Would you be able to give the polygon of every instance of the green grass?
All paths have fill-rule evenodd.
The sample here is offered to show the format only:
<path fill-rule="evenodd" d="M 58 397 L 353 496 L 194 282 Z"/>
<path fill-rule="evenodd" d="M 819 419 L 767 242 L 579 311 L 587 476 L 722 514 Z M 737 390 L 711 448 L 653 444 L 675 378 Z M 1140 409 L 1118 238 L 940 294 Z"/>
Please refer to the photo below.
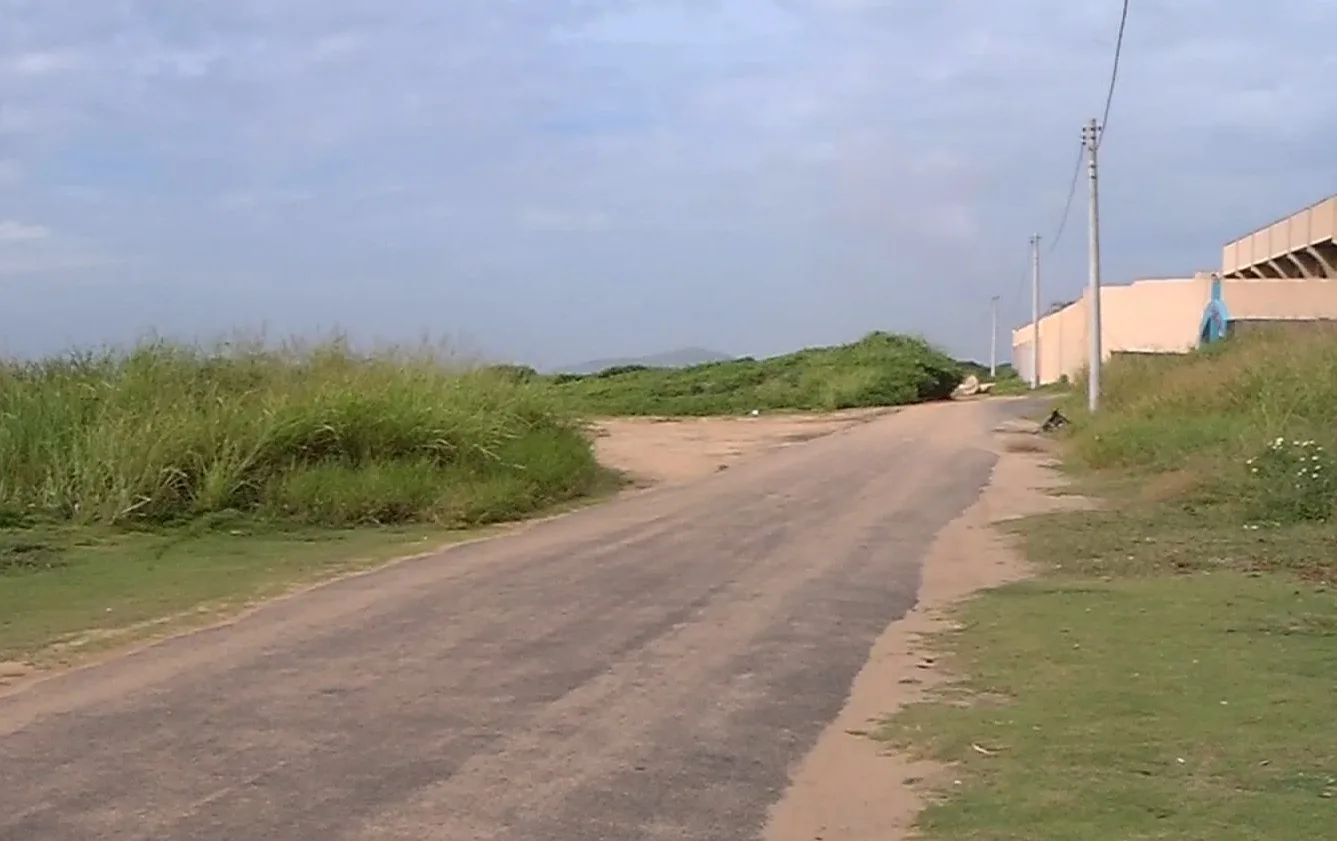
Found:
<path fill-rule="evenodd" d="M 226 614 L 247 603 L 439 542 L 464 530 L 515 519 L 604 492 L 618 481 L 597 465 L 583 419 L 592 414 L 699 414 L 890 405 L 946 397 L 961 377 L 958 365 L 920 340 L 875 333 L 854 345 L 805 351 L 764 361 L 742 360 L 675 371 L 613 370 L 583 378 L 545 378 L 522 366 L 462 367 L 428 347 L 359 355 L 343 340 L 275 348 L 246 343 L 204 348 L 154 341 L 123 351 L 80 352 L 35 362 L 0 362 L 0 653 L 0 660 L 59 661 Z"/>
<path fill-rule="evenodd" d="M 990 393 L 999 396 L 1015 396 L 1029 394 L 1033 391 L 1028 382 L 1014 375 L 1007 377 L 1001 377 L 996 380 Z"/>
<path fill-rule="evenodd" d="M 0 531 L 0 661 L 15 660 L 46 666 L 74 661 L 101 650 L 216 620 L 257 600 L 279 595 L 293 587 L 372 567 L 397 556 L 430 550 L 475 532 L 448 533 L 427 525 L 345 530 L 311 529 L 209 531 L 187 530 L 128 531 L 104 526 L 50 525 L 21 531 Z"/>
<path fill-rule="evenodd" d="M 338 340 L 314 346 L 197 348 L 156 341 L 131 348 L 0 365 L 0 659 L 56 661 L 217 616 L 260 598 L 439 543 L 470 529 L 524 517 L 604 492 L 618 481 L 597 464 L 584 424 L 565 402 L 504 372 L 459 366 L 428 348 L 361 355 Z"/>
<path fill-rule="evenodd" d="M 162 524 L 238 515 L 294 524 L 332 526 L 426 522 L 452 527 L 512 519 L 587 493 L 602 480 L 588 440 L 568 408 L 548 394 L 491 372 L 459 369 L 427 351 L 361 356 L 338 342 L 277 351 L 245 346 L 211 352 L 163 343 L 146 344 L 125 353 L 80 354 L 32 363 L 0 365 L 0 524 L 21 524 L 34 518 L 100 524 Z"/>
<path fill-rule="evenodd" d="M 989 367 L 972 361 L 961 362 L 963 372 L 968 376 L 973 375 L 982 383 L 992 383 L 992 387 L 988 393 L 997 396 L 1017 396 L 1031 394 L 1061 394 L 1070 390 L 1067 382 L 1055 383 L 1032 389 L 1029 382 L 1021 377 L 1012 365 L 1005 363 L 997 366 L 995 373 L 991 376 Z"/>
<path fill-rule="evenodd" d="M 1139 468 L 1157 471 L 1189 469 L 1209 474 L 1214 481 L 1238 482 L 1245 460 L 1259 454 L 1268 442 L 1280 437 L 1290 440 L 1314 440 L 1326 446 L 1337 445 L 1337 378 L 1331 374 L 1337 364 L 1337 343 L 1331 336 L 1275 331 L 1235 339 L 1185 357 L 1155 356 L 1120 358 L 1106 368 L 1101 395 L 1103 411 L 1095 418 L 1085 416 L 1085 376 L 1072 402 L 1075 425 L 1071 457 L 1074 464 L 1091 469 Z"/>
<path fill-rule="evenodd" d="M 985 594 L 961 607 L 961 628 L 932 640 L 948 670 L 962 678 L 936 697 L 892 717 L 878 735 L 913 752 L 951 763 L 957 780 L 920 818 L 927 839 L 1308 839 L 1326 836 L 1337 805 L 1337 727 L 1330 708 L 1337 672 L 1337 530 L 1331 516 L 1337 488 L 1310 477 L 1317 439 L 1337 421 L 1337 388 L 1328 372 L 1337 357 L 1337 346 L 1323 337 L 1263 336 L 1179 358 L 1117 360 L 1109 369 L 1103 412 L 1091 419 L 1073 398 L 1066 467 L 1078 478 L 1080 491 L 1106 498 L 1106 510 L 1039 516 L 1015 525 L 1040 577 Z"/>
<path fill-rule="evenodd" d="M 760 360 L 747 358 L 674 369 L 655 369 L 631 366 L 616 368 L 589 375 L 563 375 L 541 379 L 528 372 L 511 372 L 519 379 L 542 384 L 578 412 L 603 415 L 725 415 L 759 411 L 830 411 L 853 408 L 901 405 L 948 398 L 964 376 L 959 364 L 921 339 L 875 332 L 856 343 L 828 348 L 810 348 L 791 354 Z"/>
<path fill-rule="evenodd" d="M 1209 841 L 1326 838 L 1337 803 L 1337 739 L 1330 703 L 1337 658 L 1337 605 L 1330 595 L 1274 578 L 1257 579 L 1220 572 L 1173 579 L 1119 578 L 1108 582 L 1056 577 L 1010 587 L 972 604 L 962 615 L 967 629 L 940 642 L 954 653 L 947 665 L 971 676 L 958 690 L 966 703 L 916 706 L 897 718 L 882 736 L 957 766 L 953 773 L 966 783 L 923 814 L 920 825 L 927 839 L 1045 841 L 1164 839 Z"/>

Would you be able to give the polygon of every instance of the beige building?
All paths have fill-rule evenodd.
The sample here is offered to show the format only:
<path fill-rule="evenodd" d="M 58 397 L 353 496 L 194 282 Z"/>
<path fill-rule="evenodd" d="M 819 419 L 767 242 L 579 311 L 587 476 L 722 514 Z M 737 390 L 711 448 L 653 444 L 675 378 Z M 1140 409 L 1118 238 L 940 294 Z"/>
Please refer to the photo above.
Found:
<path fill-rule="evenodd" d="M 1228 323 L 1271 321 L 1317 321 L 1337 319 L 1337 195 L 1224 246 L 1217 305 L 1213 303 L 1215 278 L 1207 271 L 1187 278 L 1144 279 L 1125 285 L 1104 286 L 1101 291 L 1102 357 L 1121 352 L 1158 353 L 1184 353 L 1198 346 L 1210 328 L 1209 307 Z M 1074 377 L 1088 365 L 1089 294 L 1039 321 L 1039 377 L 1041 384 Z M 1027 325 L 1013 332 L 1013 363 L 1023 378 L 1030 379 L 1034 325 Z"/>

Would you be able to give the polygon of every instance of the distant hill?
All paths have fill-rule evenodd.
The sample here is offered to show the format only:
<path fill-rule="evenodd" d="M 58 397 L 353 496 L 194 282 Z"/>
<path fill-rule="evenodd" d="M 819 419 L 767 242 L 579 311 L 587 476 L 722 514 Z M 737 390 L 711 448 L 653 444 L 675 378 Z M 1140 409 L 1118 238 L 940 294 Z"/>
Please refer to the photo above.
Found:
<path fill-rule="evenodd" d="M 696 347 L 688 347 L 648 356 L 633 358 L 615 358 L 592 360 L 576 365 L 566 366 L 559 369 L 561 373 L 582 374 L 597 373 L 614 367 L 631 366 L 643 366 L 651 368 L 683 368 L 702 364 L 732 360 L 733 356 L 715 351 Z"/>

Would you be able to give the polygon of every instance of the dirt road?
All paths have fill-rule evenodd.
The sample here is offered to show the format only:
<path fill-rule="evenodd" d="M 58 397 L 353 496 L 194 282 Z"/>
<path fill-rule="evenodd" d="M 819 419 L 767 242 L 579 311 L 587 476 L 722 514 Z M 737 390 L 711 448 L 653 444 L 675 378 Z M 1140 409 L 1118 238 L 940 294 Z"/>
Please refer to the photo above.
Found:
<path fill-rule="evenodd" d="M 593 841 L 597 839 L 746 839 L 759 837 L 792 772 L 838 712 L 876 637 L 915 603 L 921 560 L 934 535 L 976 499 L 995 462 L 987 433 L 1007 404 L 967 403 L 916 408 L 761 457 L 696 482 L 663 487 L 506 536 L 347 580 L 263 608 L 233 626 L 202 632 L 42 683 L 0 701 L 0 840 L 25 841 L 144 839 L 331 841 L 340 839 Z"/>

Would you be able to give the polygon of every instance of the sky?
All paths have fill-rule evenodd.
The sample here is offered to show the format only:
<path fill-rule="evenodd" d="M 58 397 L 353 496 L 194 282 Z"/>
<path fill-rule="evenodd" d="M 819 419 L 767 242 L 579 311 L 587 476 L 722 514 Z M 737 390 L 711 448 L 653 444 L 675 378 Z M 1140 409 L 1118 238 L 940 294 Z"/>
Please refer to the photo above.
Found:
<path fill-rule="evenodd" d="M 694 346 L 756 356 L 853 339 L 874 328 L 921 334 L 960 356 L 988 357 L 991 297 L 998 295 L 1004 328 L 1027 321 L 1028 236 L 1044 236 L 1044 301 L 1076 297 L 1086 280 L 1086 183 L 1052 252 L 1085 122 L 1103 109 L 1121 3 L 1113 0 L 448 0 L 0 0 L 0 353 L 29 356 L 157 334 L 204 341 L 231 334 L 309 337 L 340 329 L 365 342 L 446 341 L 469 353 L 545 366 Z M 1335 0 L 1133 0 L 1117 91 L 1101 151 L 1102 245 L 1106 283 L 1218 268 L 1222 244 L 1337 191 Z"/>

